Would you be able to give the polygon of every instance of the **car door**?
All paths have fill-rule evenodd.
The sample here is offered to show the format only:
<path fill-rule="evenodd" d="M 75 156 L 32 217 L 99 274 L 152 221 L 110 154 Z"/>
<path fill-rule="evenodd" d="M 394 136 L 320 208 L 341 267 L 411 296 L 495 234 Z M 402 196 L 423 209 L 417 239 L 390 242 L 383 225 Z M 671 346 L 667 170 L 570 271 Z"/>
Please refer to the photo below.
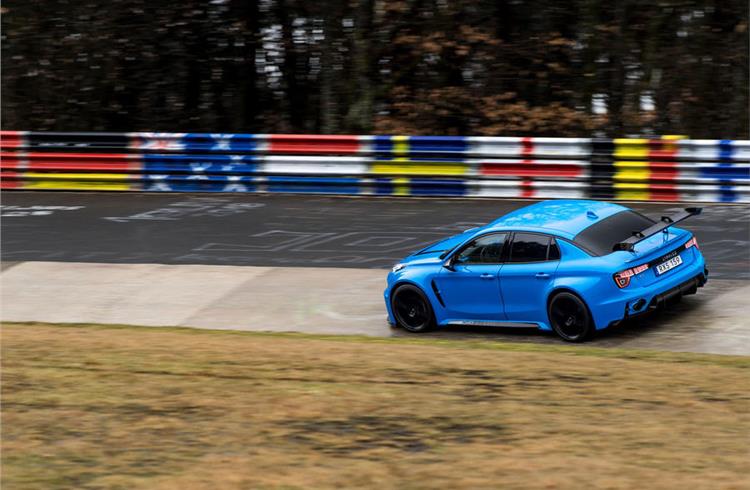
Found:
<path fill-rule="evenodd" d="M 515 232 L 510 243 L 506 261 L 499 273 L 499 281 L 504 301 L 504 311 L 509 321 L 533 321 L 546 319 L 546 299 L 553 282 L 556 271 L 560 261 L 560 251 L 554 238 L 548 235 L 535 233 Z"/>
<path fill-rule="evenodd" d="M 501 320 L 505 318 L 500 288 L 498 281 L 498 274 L 502 266 L 501 261 L 503 250 L 508 233 L 491 233 L 474 239 L 455 253 L 448 268 L 443 268 L 435 279 L 439 293 L 445 305 L 447 318 L 451 320 Z"/>

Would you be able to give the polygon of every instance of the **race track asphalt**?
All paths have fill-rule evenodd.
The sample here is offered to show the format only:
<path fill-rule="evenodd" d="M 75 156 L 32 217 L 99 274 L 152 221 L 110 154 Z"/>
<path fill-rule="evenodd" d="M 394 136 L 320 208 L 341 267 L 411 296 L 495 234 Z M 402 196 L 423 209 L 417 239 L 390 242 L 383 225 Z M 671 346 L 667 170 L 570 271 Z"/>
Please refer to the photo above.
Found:
<path fill-rule="evenodd" d="M 401 336 L 414 335 L 386 325 L 382 293 L 388 268 L 408 253 L 438 239 L 487 222 L 530 201 L 490 200 L 351 198 L 312 196 L 232 194 L 210 195 L 113 193 L 3 192 L 2 199 L 2 245 L 3 321 L 134 323 L 146 325 L 176 325 L 210 328 Z M 709 284 L 671 309 L 603 331 L 593 343 L 598 346 L 750 355 L 750 311 L 747 305 L 750 289 L 750 205 L 704 205 L 704 212 L 683 225 L 696 233 L 710 270 Z M 555 336 L 528 329 L 453 327 L 426 334 L 437 338 L 464 338 L 543 343 L 562 342 Z M 655 218 L 682 208 L 684 204 L 636 204 L 630 206 Z"/>
<path fill-rule="evenodd" d="M 530 203 L 516 200 L 490 200 L 362 198 L 311 196 L 240 194 L 160 194 L 37 192 L 4 192 L 2 198 L 2 261 L 42 261 L 322 267 L 387 268 L 412 251 L 441 238 L 488 222 L 509 211 Z M 707 205 L 702 215 L 690 219 L 683 226 L 695 232 L 714 279 L 749 279 L 750 205 Z M 630 206 L 655 218 L 676 211 L 685 205 L 637 203 Z"/>

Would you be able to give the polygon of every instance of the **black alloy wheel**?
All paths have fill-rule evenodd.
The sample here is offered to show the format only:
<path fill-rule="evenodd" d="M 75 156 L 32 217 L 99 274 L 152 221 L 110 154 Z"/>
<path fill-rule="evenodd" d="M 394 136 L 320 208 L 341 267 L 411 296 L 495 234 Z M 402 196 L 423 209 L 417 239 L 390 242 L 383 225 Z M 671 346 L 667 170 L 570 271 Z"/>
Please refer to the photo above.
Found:
<path fill-rule="evenodd" d="M 591 337 L 594 332 L 594 328 L 592 319 L 588 309 L 583 300 L 574 294 L 567 292 L 562 292 L 555 295 L 549 303 L 548 310 L 548 314 L 551 325 L 554 330 L 563 340 L 571 342 L 581 342 Z"/>
<path fill-rule="evenodd" d="M 420 289 L 414 286 L 408 285 L 403 285 L 398 288 L 392 296 L 392 310 L 399 326 L 411 332 L 415 333 L 428 331 L 434 328 L 435 322 L 432 308 L 428 299 Z"/>

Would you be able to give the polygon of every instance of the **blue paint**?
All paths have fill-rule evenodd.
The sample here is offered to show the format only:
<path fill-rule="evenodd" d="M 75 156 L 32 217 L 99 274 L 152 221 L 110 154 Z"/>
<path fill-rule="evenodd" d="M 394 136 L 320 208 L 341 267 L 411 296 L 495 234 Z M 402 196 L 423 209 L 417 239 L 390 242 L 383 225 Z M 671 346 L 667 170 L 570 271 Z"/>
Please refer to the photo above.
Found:
<path fill-rule="evenodd" d="M 490 225 L 498 227 L 513 227 L 517 226 L 532 227 L 541 229 L 552 230 L 566 238 L 571 239 L 583 230 L 595 223 L 627 209 L 622 205 L 598 201 L 582 200 L 558 200 L 556 201 L 544 201 L 515 210 L 494 221 Z M 593 213 L 597 218 L 591 218 L 589 213 Z"/>

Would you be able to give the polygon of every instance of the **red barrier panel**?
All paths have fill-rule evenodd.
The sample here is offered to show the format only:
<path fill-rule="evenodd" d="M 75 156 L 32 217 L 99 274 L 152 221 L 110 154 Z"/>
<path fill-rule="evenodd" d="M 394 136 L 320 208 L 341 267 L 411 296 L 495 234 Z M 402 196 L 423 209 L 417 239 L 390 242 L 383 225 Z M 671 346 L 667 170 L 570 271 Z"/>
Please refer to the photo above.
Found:
<path fill-rule="evenodd" d="M 22 181 L 20 180 L 22 176 L 21 173 L 13 171 L 0 170 L 0 189 L 16 189 L 22 187 Z"/>
<path fill-rule="evenodd" d="M 21 147 L 25 144 L 23 140 L 25 132 L 19 131 L 0 131 L 0 148 L 16 148 Z"/>
<path fill-rule="evenodd" d="M 105 171 L 132 171 L 141 169 L 140 155 L 116 154 L 101 154 L 93 153 L 77 154 L 73 153 L 69 154 L 59 153 L 27 153 L 28 163 L 27 168 L 30 170 L 55 170 L 88 171 L 98 170 Z"/>
<path fill-rule="evenodd" d="M 77 171 L 138 171 L 142 168 L 140 155 L 120 154 L 74 153 L 21 152 L 0 152 L 0 169 L 24 169 L 29 171 L 50 170 Z"/>
<path fill-rule="evenodd" d="M 20 169 L 25 167 L 26 152 L 6 152 L 2 151 L 4 152 L 0 152 L 0 169 L 6 170 L 7 169 Z"/>
<path fill-rule="evenodd" d="M 649 194 L 650 200 L 675 202 L 680 200 L 680 193 L 675 184 L 655 184 L 651 183 L 649 190 Z"/>
<path fill-rule="evenodd" d="M 362 147 L 359 136 L 343 135 L 295 135 L 273 134 L 267 136 L 269 144 L 269 153 L 274 154 L 355 154 L 359 152 Z"/>

